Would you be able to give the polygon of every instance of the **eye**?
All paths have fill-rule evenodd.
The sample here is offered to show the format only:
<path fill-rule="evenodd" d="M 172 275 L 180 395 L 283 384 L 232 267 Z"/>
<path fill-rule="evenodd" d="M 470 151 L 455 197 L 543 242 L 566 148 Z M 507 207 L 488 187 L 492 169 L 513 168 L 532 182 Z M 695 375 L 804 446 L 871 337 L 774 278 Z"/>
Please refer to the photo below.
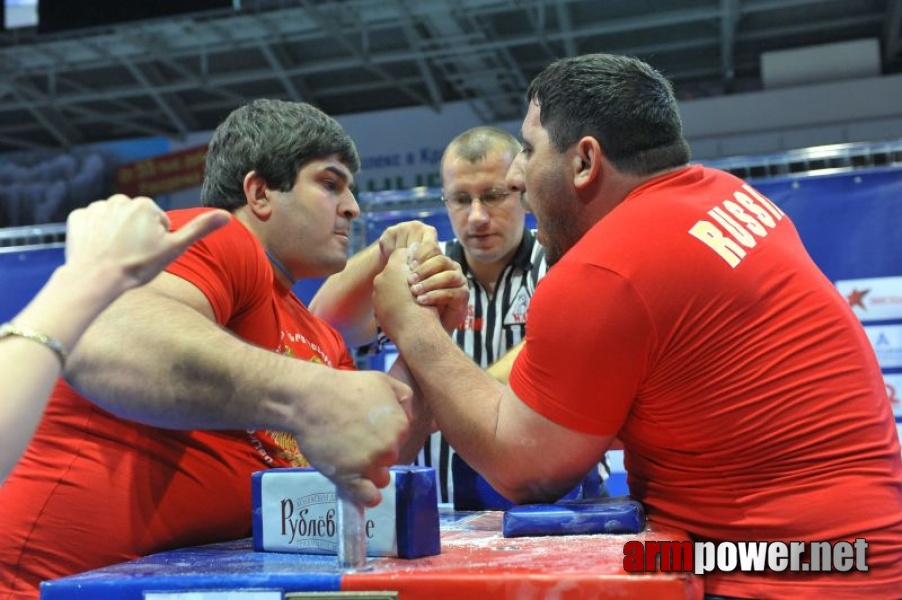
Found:
<path fill-rule="evenodd" d="M 331 192 L 335 192 L 339 190 L 340 186 L 339 182 L 334 179 L 330 178 L 323 181 L 323 186 Z"/>
<path fill-rule="evenodd" d="M 487 204 L 497 204 L 504 200 L 509 194 L 509 192 L 502 190 L 491 190 L 481 195 L 481 201 Z"/>

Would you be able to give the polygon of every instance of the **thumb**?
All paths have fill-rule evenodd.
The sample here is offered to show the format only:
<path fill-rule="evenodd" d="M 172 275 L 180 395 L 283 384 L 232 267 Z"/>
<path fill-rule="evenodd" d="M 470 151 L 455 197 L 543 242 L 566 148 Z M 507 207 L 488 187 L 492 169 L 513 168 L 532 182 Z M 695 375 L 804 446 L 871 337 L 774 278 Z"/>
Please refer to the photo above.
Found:
<path fill-rule="evenodd" d="M 389 381 L 396 398 L 406 415 L 409 422 L 412 418 L 411 409 L 411 405 L 413 397 L 413 391 L 411 387 L 404 383 L 393 377 L 388 377 Z"/>
<path fill-rule="evenodd" d="M 422 242 L 428 244 L 432 244 L 437 242 L 437 230 L 433 227 L 428 227 L 425 232 L 421 239 Z"/>
<path fill-rule="evenodd" d="M 378 239 L 380 263 L 384 265 L 388 260 L 391 252 L 389 248 L 389 244 L 384 235 Z"/>
<path fill-rule="evenodd" d="M 351 481 L 342 483 L 339 487 L 342 488 L 338 493 L 368 508 L 372 508 L 376 506 L 381 502 L 382 494 L 374 483 L 367 479 L 361 478 L 357 478 Z"/>
<path fill-rule="evenodd" d="M 171 234 L 171 239 L 174 246 L 178 248 L 180 252 L 204 236 L 226 225 L 233 216 L 225 210 L 214 210 L 216 211 L 206 212 L 196 217 L 179 229 Z"/>

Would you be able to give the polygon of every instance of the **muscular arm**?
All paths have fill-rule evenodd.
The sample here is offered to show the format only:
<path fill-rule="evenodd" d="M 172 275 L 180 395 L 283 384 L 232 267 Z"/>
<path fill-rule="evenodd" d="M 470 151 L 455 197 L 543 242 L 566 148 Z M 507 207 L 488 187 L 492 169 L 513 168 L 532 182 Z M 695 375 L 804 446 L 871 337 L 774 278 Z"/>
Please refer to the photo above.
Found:
<path fill-rule="evenodd" d="M 499 382 L 505 384 L 507 383 L 516 358 L 519 354 L 523 347 L 525 342 L 521 342 L 514 346 L 503 356 L 493 364 L 486 368 L 486 373 Z"/>
<path fill-rule="evenodd" d="M 373 279 L 382 269 L 385 263 L 380 250 L 380 242 L 376 242 L 351 258 L 342 272 L 327 278 L 316 293 L 309 306 L 311 311 L 334 327 L 341 333 L 349 347 L 357 347 L 370 342 L 376 337 L 377 329 L 372 303 Z"/>
<path fill-rule="evenodd" d="M 409 464 L 413 462 L 428 437 L 435 429 L 433 416 L 420 388 L 410 371 L 403 356 L 399 356 L 395 361 L 388 374 L 410 387 L 413 392 L 409 410 L 410 426 L 407 437 L 399 453 L 398 464 Z"/>
<path fill-rule="evenodd" d="M 119 416 L 162 427 L 178 429 L 231 429 L 264 428 L 293 433 L 309 462 L 370 507 L 381 499 L 376 486 L 388 485 L 388 465 L 395 463 L 408 426 L 398 403 L 409 401 L 410 390 L 384 374 L 334 370 L 314 363 L 291 358 L 245 343 L 217 325 L 205 296 L 190 283 L 165 272 L 145 288 L 128 293 L 110 307 L 86 333 L 73 356 L 66 376 L 81 393 Z"/>
<path fill-rule="evenodd" d="M 386 265 L 388 257 L 394 250 L 411 247 L 415 244 L 420 249 L 416 252 L 422 261 L 441 254 L 436 239 L 436 229 L 418 221 L 408 221 L 387 228 L 378 241 L 352 257 L 343 271 L 328 278 L 322 285 L 310 303 L 310 310 L 335 328 L 341 333 L 349 347 L 356 347 L 373 341 L 377 334 L 377 325 L 373 310 L 372 298 L 374 277 L 379 274 Z M 448 277 L 440 276 L 430 282 L 429 289 L 441 290 L 444 285 L 456 285 L 462 280 L 454 279 L 448 284 Z M 451 261 L 432 261 L 440 273 L 447 269 Z M 434 292 L 438 302 L 445 302 L 447 293 Z"/>
<path fill-rule="evenodd" d="M 401 351 L 445 437 L 462 457 L 488 480 L 495 489 L 514 501 L 541 501 L 555 498 L 572 488 L 601 457 L 612 441 L 613 436 L 594 436 L 572 431 L 543 417 L 524 404 L 509 387 L 494 380 L 482 371 L 454 343 L 446 334 L 434 311 L 415 304 L 406 292 L 406 264 L 397 252 L 376 282 L 376 301 L 378 317 Z"/>
<path fill-rule="evenodd" d="M 448 337 L 437 321 L 425 319 L 396 332 L 396 343 L 404 355 L 444 435 L 463 458 L 487 479 L 492 486 L 507 497 L 519 502 L 555 499 L 573 487 L 600 458 L 611 442 L 611 437 L 592 436 L 572 431 L 549 421 L 526 406 L 509 387 L 492 379 L 480 370 Z"/>
<path fill-rule="evenodd" d="M 327 279 L 320 288 L 310 304 L 310 310 L 328 322 L 342 334 L 349 346 L 361 345 L 370 341 L 376 336 L 376 321 L 372 300 L 374 278 L 386 266 L 382 248 L 388 242 L 377 242 L 352 257 L 342 272 Z M 407 439 L 400 451 L 399 464 L 407 464 L 413 461 L 433 428 L 433 418 L 422 396 L 422 392 L 410 372 L 404 357 L 399 357 L 387 374 L 411 387 L 413 394 L 410 407 L 411 424 Z M 438 266 L 432 270 L 424 269 L 424 277 L 440 271 Z M 447 301 L 448 290 L 443 288 L 440 293 L 443 301 Z M 391 246 L 398 243 L 396 236 L 392 236 Z M 456 283 L 462 288 L 466 281 L 461 279 Z M 465 297 L 461 288 L 459 298 Z"/>
<path fill-rule="evenodd" d="M 129 293 L 113 304 L 88 330 L 72 355 L 66 376 L 76 389 L 105 408 L 121 416 L 153 425 L 171 428 L 244 428 L 250 425 L 277 428 L 286 426 L 285 412 L 289 394 L 288 385 L 280 378 L 286 360 L 282 356 L 248 345 L 215 323 L 212 308 L 204 295 L 187 281 L 164 272 L 147 286 Z M 307 391 L 295 388 L 295 394 Z"/>

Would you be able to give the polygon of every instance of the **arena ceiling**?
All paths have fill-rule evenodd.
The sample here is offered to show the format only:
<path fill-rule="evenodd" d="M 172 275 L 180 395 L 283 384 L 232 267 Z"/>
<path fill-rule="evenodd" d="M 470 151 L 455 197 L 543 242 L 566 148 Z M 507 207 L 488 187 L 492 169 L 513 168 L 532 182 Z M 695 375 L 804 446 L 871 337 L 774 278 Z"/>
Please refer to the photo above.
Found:
<path fill-rule="evenodd" d="M 180 138 L 190 132 L 212 129 L 235 106 L 261 96 L 309 101 L 334 115 L 422 105 L 439 112 L 449 102 L 468 101 L 487 124 L 521 117 L 524 109 L 524 92 L 530 79 L 553 58 L 600 51 L 636 55 L 650 62 L 671 79 L 682 99 L 737 93 L 761 88 L 761 53 L 868 37 L 880 40 L 883 75 L 902 71 L 902 0 L 303 0 L 297 1 L 243 0 L 238 8 L 44 36 L 31 29 L 4 31 L 0 41 L 0 152 L 46 148 L 66 148 L 85 143 L 157 135 Z"/>

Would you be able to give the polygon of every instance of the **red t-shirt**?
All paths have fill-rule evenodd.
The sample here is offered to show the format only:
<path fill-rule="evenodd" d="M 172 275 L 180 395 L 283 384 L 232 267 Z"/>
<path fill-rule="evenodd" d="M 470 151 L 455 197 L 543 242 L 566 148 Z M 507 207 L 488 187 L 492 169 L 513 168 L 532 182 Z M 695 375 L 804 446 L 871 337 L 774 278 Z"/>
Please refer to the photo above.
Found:
<path fill-rule="evenodd" d="M 85 400 L 60 380 L 28 451 L 0 489 L 0 598 L 37 598 L 39 582 L 128 560 L 167 549 L 246 537 L 251 530 L 250 473 L 272 466 L 290 466 L 303 460 L 289 436 L 259 431 L 171 431 L 123 420 Z M 217 322 L 257 346 L 342 369 L 353 369 L 353 362 L 338 332 L 310 313 L 292 293 L 276 282 L 260 242 L 235 218 L 230 224 L 194 245 L 167 270 L 195 284 L 213 306 Z M 169 213 L 175 229 L 205 208 Z"/>
<path fill-rule="evenodd" d="M 694 166 L 656 179 L 638 188 L 570 249 L 540 283 L 529 309 L 526 346 L 515 364 L 509 383 L 520 398 L 535 411 L 571 429 L 595 435 L 617 435 L 623 441 L 631 495 L 644 502 L 651 519 L 685 529 L 701 541 L 820 541 L 868 539 L 867 573 L 821 575 L 714 573 L 706 576 L 706 592 L 739 597 L 877 597 L 902 596 L 902 457 L 879 366 L 860 324 L 839 293 L 810 260 L 789 218 L 759 193 L 729 174 Z M 576 319 L 569 308 L 578 297 L 582 307 Z"/>

